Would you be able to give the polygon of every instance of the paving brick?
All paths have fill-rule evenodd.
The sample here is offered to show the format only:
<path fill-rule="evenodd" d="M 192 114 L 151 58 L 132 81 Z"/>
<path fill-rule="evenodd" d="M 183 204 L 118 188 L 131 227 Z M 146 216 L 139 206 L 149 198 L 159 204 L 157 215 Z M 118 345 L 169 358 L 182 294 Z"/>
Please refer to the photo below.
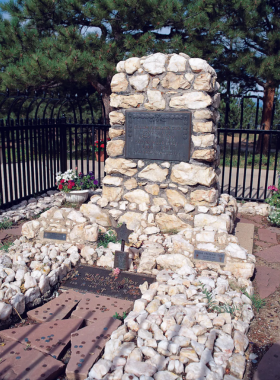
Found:
<path fill-rule="evenodd" d="M 68 317 L 74 308 L 82 298 L 83 294 L 73 290 L 68 290 L 57 297 L 42 306 L 27 312 L 28 317 L 39 322 L 48 322 L 56 320 L 61 320 Z"/>
<path fill-rule="evenodd" d="M 134 302 L 115 298 L 97 295 L 88 293 L 83 296 L 83 297 L 77 307 L 70 316 L 76 318 L 81 318 L 85 320 L 85 324 L 88 325 L 95 322 L 99 317 L 104 318 L 113 317 L 114 314 L 117 313 L 121 315 L 125 312 L 131 311 Z"/>
<path fill-rule="evenodd" d="M 31 347 L 48 354 L 54 357 L 55 359 L 60 357 L 67 347 L 67 345 L 70 341 L 71 337 L 71 333 L 76 332 L 81 327 L 83 320 L 78 318 L 74 319 L 59 321 L 55 321 L 37 324 L 11 329 L 0 331 L 0 335 L 3 339 L 16 341 L 22 343 L 26 347 Z"/>
<path fill-rule="evenodd" d="M 256 245 L 261 247 L 264 248 L 268 248 L 272 245 L 270 243 L 258 240 L 256 240 L 255 243 Z"/>
<path fill-rule="evenodd" d="M 280 283 L 280 270 L 264 266 L 257 266 L 256 269 L 256 273 L 255 280 L 257 284 L 259 294 L 261 298 L 265 298 L 269 296 L 271 294 L 279 287 Z"/>
<path fill-rule="evenodd" d="M 1 359 L 0 364 L 0 380 L 7 380 L 56 380 L 63 370 L 64 368 L 64 364 L 48 355 L 41 352 L 33 348 L 25 349 L 27 347 L 17 342 L 8 342 L 6 341 L 4 346 L 0 346 L 0 355 Z"/>
<path fill-rule="evenodd" d="M 115 319 L 111 317 L 107 318 L 98 318 L 95 323 L 83 328 L 76 332 L 71 334 L 71 357 L 66 369 L 67 380 L 85 380 L 89 371 L 100 354 L 113 331 L 114 331 L 121 325 L 121 321 Z"/>
<path fill-rule="evenodd" d="M 280 355 L 280 341 L 279 341 L 271 347 L 262 358 L 254 375 L 253 380 L 279 380 L 280 378 L 280 363 L 279 359 Z"/>
<path fill-rule="evenodd" d="M 271 230 L 265 229 L 258 229 L 258 235 L 260 240 L 273 244 L 277 244 L 277 237 L 276 233 L 269 231 Z"/>
<path fill-rule="evenodd" d="M 279 262 L 280 262 L 280 245 L 276 245 L 269 248 L 265 249 L 264 250 L 255 252 L 255 256 L 256 255 L 262 258 L 268 262 L 274 263 Z"/>
<path fill-rule="evenodd" d="M 253 250 L 254 234 L 254 225 L 251 223 L 237 223 L 236 227 L 235 228 L 235 236 L 237 236 L 239 241 L 239 244 L 248 251 L 248 253 L 252 254 Z"/>

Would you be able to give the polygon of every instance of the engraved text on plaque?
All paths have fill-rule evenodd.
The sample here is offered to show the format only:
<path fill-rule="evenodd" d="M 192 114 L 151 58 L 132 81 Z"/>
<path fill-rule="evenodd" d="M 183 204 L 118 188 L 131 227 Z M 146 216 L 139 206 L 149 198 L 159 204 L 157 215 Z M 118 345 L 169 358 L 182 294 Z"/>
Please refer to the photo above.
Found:
<path fill-rule="evenodd" d="M 188 162 L 190 158 L 191 124 L 191 112 L 187 111 L 177 112 L 170 112 L 166 111 L 162 112 L 144 111 L 132 111 L 128 110 L 126 113 L 126 146 L 125 158 L 146 159 L 157 160 L 180 161 Z"/>

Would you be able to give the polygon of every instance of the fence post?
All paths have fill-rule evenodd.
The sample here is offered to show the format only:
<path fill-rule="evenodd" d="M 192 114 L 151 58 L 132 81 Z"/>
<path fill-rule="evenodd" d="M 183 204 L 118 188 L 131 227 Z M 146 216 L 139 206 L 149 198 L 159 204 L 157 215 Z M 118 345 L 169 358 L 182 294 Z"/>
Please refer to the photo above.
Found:
<path fill-rule="evenodd" d="M 60 169 L 63 173 L 64 172 L 67 170 L 67 135 L 66 130 L 67 132 L 66 118 L 64 114 L 60 120 Z"/>

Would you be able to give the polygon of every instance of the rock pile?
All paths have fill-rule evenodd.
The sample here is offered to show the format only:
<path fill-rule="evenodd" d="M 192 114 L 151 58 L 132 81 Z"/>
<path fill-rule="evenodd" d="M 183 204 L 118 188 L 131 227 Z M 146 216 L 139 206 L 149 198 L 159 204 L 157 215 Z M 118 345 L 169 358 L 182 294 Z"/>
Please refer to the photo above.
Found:
<path fill-rule="evenodd" d="M 103 356 L 90 370 L 87 380 L 99 379 L 108 380 L 153 380 L 171 380 L 182 379 L 183 374 L 187 380 L 231 380 L 242 379 L 246 365 L 245 354 L 249 341 L 246 335 L 253 315 L 250 299 L 239 290 L 245 288 L 248 294 L 252 294 L 252 285 L 250 280 L 235 277 L 228 271 L 218 271 L 207 269 L 197 270 L 187 264 L 175 271 L 165 270 L 158 272 L 157 281 L 148 287 L 147 282 L 141 286 L 142 298 L 135 301 L 134 308 L 124 320 L 124 324 L 111 334 L 111 339 L 106 344 Z M 212 301 L 208 296 L 212 294 Z"/>
<path fill-rule="evenodd" d="M 245 202 L 244 204 L 240 203 L 238 203 L 238 212 L 242 214 L 246 214 L 254 216 L 255 215 L 268 216 L 270 212 L 270 205 L 265 203 L 251 202 Z"/>
<path fill-rule="evenodd" d="M 72 267 L 77 265 L 83 255 L 89 256 L 92 252 L 85 246 L 79 254 L 77 246 L 72 245 L 67 243 L 63 244 L 52 244 L 32 243 L 26 242 L 26 237 L 21 237 L 10 247 L 7 254 L 0 254 L 0 321 L 6 321 L 6 325 L 12 313 L 15 314 L 14 307 L 20 315 L 27 309 L 39 305 L 43 299 L 49 297 L 52 292 L 71 269 Z"/>
<path fill-rule="evenodd" d="M 13 206 L 10 208 L 5 210 L 1 210 L 0 221 L 2 223 L 5 219 L 10 221 L 17 222 L 23 219 L 28 219 L 33 217 L 39 214 L 46 209 L 54 206 L 58 206 L 58 207 L 62 205 L 65 199 L 65 197 L 63 193 L 56 191 L 48 191 L 47 193 L 37 197 L 31 198 L 27 201 L 27 200 L 22 201 L 17 205 Z"/>

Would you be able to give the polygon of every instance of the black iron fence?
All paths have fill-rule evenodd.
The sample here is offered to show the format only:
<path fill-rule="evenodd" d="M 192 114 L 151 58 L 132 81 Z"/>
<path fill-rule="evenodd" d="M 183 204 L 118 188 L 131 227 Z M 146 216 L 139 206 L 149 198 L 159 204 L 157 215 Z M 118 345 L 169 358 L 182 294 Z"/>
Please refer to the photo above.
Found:
<path fill-rule="evenodd" d="M 104 172 L 104 163 L 109 125 L 105 124 L 104 109 L 101 99 L 96 98 L 92 99 L 87 96 L 83 99 L 67 97 L 65 98 L 40 96 L 31 96 L 27 94 L 12 96 L 7 92 L 0 99 L 0 177 L 1 207 L 8 207 L 30 197 L 55 188 L 55 174 L 59 171 L 63 172 L 72 168 L 82 172 L 93 172 L 100 185 Z"/>
<path fill-rule="evenodd" d="M 248 125 L 253 129 L 262 129 L 261 122 L 263 106 L 263 97 L 259 95 L 235 95 L 233 94 L 229 95 L 226 93 L 222 93 L 221 96 L 222 101 L 220 107 L 221 119 L 219 125 L 220 128 L 229 128 L 248 129 Z M 275 96 L 272 110 L 271 129 L 276 129 L 272 126 L 279 124 L 279 99 Z"/>
<path fill-rule="evenodd" d="M 280 138 L 280 130 L 272 130 L 268 131 L 260 129 L 220 129 L 218 131 L 218 143 L 220 146 L 220 167 L 221 171 L 220 178 L 221 191 L 232 195 L 240 200 L 257 201 L 264 201 L 268 195 L 268 186 L 273 185 L 278 185 L 278 178 L 280 166 L 279 164 Z"/>

